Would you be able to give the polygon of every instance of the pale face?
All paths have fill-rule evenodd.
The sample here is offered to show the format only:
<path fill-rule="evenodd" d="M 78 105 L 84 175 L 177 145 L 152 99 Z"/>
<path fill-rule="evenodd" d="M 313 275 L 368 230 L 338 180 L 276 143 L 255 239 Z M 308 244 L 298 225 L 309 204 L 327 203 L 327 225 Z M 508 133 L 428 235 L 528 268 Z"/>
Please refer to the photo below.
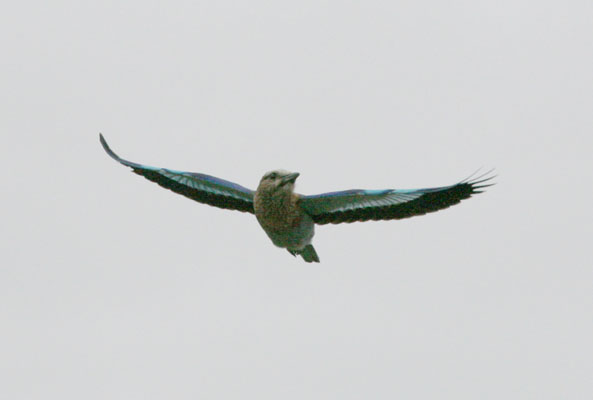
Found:
<path fill-rule="evenodd" d="M 268 172 L 261 178 L 260 183 L 260 188 L 261 186 L 277 190 L 283 188 L 293 188 L 295 181 L 299 175 L 299 173 L 294 173 L 284 170 L 275 170 Z"/>

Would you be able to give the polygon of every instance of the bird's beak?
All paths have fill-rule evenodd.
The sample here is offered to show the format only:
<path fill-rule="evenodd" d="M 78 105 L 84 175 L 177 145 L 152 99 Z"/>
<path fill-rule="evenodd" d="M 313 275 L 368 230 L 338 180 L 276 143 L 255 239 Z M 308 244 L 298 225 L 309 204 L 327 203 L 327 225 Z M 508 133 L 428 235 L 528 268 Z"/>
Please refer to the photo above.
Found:
<path fill-rule="evenodd" d="M 297 172 L 295 172 L 282 177 L 281 182 L 281 186 L 283 186 L 287 184 L 288 183 L 294 183 L 300 174 Z"/>

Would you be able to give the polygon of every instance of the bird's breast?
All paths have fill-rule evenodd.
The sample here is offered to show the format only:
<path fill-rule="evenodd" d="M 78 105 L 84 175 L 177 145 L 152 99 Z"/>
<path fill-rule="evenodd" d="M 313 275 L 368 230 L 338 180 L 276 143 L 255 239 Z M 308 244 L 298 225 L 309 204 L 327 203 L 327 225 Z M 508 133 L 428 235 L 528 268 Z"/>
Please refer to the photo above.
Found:
<path fill-rule="evenodd" d="M 261 226 L 276 246 L 292 248 L 301 248 L 310 242 L 313 235 L 313 227 L 314 223 L 310 217 L 302 211 L 298 205 L 298 199 L 295 195 L 288 198 L 280 198 L 272 196 L 255 195 L 254 204 L 255 214 Z"/>
<path fill-rule="evenodd" d="M 310 243 L 314 233 L 314 222 L 308 215 L 302 214 L 291 216 L 289 214 L 273 213 L 264 213 L 262 214 L 256 214 L 258 221 L 267 235 L 275 245 L 283 248 L 296 249 L 301 249 L 305 246 Z"/>
<path fill-rule="evenodd" d="M 266 228 L 276 230 L 288 229 L 292 227 L 298 226 L 302 217 L 302 213 L 296 204 L 292 204 L 288 201 L 276 201 L 272 198 L 268 199 L 262 196 L 256 198 L 254 204 L 255 214 L 259 222 Z"/>

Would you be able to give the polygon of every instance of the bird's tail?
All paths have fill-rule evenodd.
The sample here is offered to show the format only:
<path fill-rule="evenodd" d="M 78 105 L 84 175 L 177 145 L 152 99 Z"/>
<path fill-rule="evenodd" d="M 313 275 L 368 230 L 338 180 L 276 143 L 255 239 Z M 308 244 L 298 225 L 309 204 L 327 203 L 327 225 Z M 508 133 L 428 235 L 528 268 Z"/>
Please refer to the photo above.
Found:
<path fill-rule="evenodd" d="M 318 256 L 313 246 L 314 245 L 309 244 L 303 248 L 304 249 L 300 251 L 300 254 L 305 261 L 309 263 L 314 262 L 315 262 L 319 263 L 320 261 Z"/>

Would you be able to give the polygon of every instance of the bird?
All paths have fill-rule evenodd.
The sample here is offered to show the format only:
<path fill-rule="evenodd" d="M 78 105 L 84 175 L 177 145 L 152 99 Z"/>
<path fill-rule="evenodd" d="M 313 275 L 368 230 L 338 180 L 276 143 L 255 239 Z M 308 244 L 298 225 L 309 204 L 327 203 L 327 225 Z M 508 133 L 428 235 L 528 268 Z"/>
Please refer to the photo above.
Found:
<path fill-rule="evenodd" d="M 286 249 L 294 256 L 301 256 L 306 263 L 321 262 L 312 242 L 316 225 L 347 223 L 358 221 L 397 220 L 426 214 L 447 208 L 482 191 L 485 187 L 492 186 L 493 169 L 476 177 L 477 171 L 469 177 L 453 185 L 439 187 L 416 189 L 388 189 L 374 190 L 354 189 L 311 195 L 303 195 L 294 192 L 295 183 L 300 174 L 280 169 L 269 171 L 263 175 L 255 191 L 229 181 L 209 175 L 150 166 L 128 161 L 121 158 L 111 150 L 104 137 L 100 133 L 100 143 L 108 155 L 121 164 L 131 168 L 133 172 L 169 190 L 201 203 L 216 207 L 254 214 L 258 222 L 275 246 Z"/>

